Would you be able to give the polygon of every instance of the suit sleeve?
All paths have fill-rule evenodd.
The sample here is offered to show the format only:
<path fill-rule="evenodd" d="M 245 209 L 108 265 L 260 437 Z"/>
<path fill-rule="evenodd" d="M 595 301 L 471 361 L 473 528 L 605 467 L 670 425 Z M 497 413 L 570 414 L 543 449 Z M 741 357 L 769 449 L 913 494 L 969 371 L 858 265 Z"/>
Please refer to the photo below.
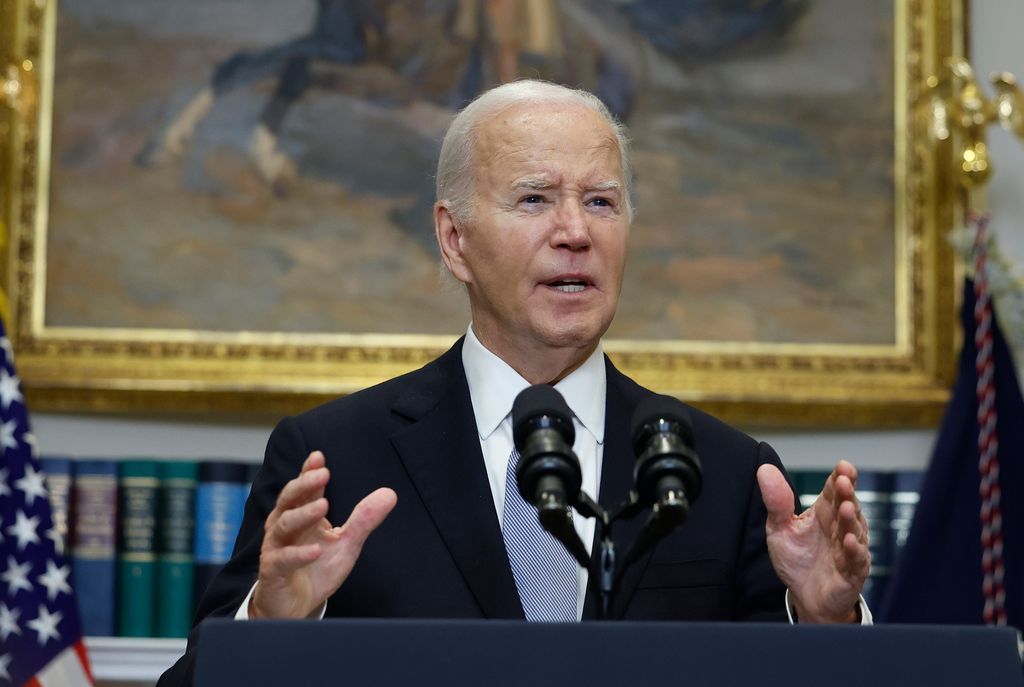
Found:
<path fill-rule="evenodd" d="M 270 436 L 263 463 L 257 475 L 246 503 L 243 519 L 231 558 L 214 578 L 201 598 L 185 654 L 161 676 L 157 687 L 184 687 L 192 685 L 199 627 L 201 621 L 209 617 L 233 617 L 257 578 L 260 552 L 264 531 L 264 522 L 276 503 L 278 495 L 285 484 L 297 475 L 309 451 L 296 418 L 286 418 L 279 423 Z"/>
<path fill-rule="evenodd" d="M 785 588 L 775 572 L 769 557 L 766 540 L 766 529 L 767 511 L 756 480 L 756 470 L 764 463 L 772 464 L 781 470 L 792 488 L 792 484 L 777 454 L 770 445 L 762 442 L 758 445 L 751 476 L 752 484 L 747 507 L 746 526 L 737 567 L 737 595 L 736 619 L 747 621 L 788 621 L 785 605 Z"/>

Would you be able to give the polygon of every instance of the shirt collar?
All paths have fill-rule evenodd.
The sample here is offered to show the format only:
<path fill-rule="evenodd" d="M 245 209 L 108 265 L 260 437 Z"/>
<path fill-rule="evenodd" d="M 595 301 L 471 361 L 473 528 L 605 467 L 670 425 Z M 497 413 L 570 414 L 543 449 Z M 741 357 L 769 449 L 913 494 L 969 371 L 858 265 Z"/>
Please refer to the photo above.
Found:
<path fill-rule="evenodd" d="M 485 441 L 509 414 L 516 396 L 530 384 L 505 362 L 485 347 L 475 335 L 470 324 L 463 344 L 462 357 L 480 439 Z M 578 420 L 595 438 L 599 444 L 603 443 L 605 422 L 606 373 L 601 342 L 583 364 L 555 385 Z"/>

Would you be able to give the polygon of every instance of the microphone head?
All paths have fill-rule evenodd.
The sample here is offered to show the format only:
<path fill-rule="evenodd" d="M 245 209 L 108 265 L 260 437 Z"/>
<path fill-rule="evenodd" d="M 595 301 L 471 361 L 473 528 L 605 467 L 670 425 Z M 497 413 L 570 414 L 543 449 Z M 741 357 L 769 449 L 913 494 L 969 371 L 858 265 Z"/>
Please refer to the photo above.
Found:
<path fill-rule="evenodd" d="M 654 395 L 644 399 L 635 409 L 631 424 L 631 433 L 634 452 L 639 455 L 652 435 L 659 432 L 669 432 L 679 435 L 685 445 L 692 450 L 695 442 L 692 424 L 687 410 L 683 403 L 674 397 L 663 395 Z"/>
<path fill-rule="evenodd" d="M 575 432 L 572 420 L 572 413 L 561 394 L 550 385 L 541 384 L 529 387 L 520 392 L 514 402 L 512 410 L 513 438 L 517 450 L 523 452 L 523 443 L 530 432 L 538 428 L 538 423 L 557 430 L 569 446 L 574 444 Z"/>

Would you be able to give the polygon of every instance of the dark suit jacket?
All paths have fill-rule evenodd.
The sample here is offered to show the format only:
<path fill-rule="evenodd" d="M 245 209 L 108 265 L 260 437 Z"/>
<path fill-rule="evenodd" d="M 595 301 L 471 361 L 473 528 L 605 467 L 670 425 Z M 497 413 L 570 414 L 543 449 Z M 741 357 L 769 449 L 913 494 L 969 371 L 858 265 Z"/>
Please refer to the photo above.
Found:
<path fill-rule="evenodd" d="M 396 508 L 367 542 L 351 575 L 327 602 L 327 617 L 524 618 L 504 547 L 486 474 L 461 357 L 461 342 L 422 369 L 282 421 L 271 435 L 264 462 L 249 497 L 233 557 L 211 584 L 201 602 L 197 618 L 234 615 L 256 578 L 264 522 L 284 484 L 296 475 L 310 450 L 322 449 L 332 474 L 326 493 L 331 523 L 342 523 L 359 500 L 379 486 L 393 487 L 399 496 Z M 614 611 L 627 619 L 666 620 L 785 620 L 784 589 L 771 567 L 765 543 L 766 511 L 754 478 L 757 467 L 766 461 L 782 467 L 773 449 L 701 412 L 691 408 L 697 450 L 704 468 L 704 488 L 685 525 L 637 562 L 624 577 Z M 622 501 L 633 483 L 634 458 L 628 434 L 633 410 L 651 392 L 634 383 L 606 360 L 608 389 L 600 500 L 606 509 Z M 190 684 L 195 632 L 186 655 L 161 678 L 160 685 Z M 614 528 L 620 557 L 644 521 L 642 515 Z M 592 578 L 583 617 L 594 618 L 598 597 Z"/>

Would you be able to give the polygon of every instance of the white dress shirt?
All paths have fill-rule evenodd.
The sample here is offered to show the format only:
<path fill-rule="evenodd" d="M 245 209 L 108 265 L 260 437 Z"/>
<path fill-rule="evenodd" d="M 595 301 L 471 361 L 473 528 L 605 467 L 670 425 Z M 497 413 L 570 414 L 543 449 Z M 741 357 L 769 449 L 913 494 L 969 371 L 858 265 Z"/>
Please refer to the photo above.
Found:
<path fill-rule="evenodd" d="M 463 346 L 462 355 L 484 461 L 498 520 L 502 524 L 508 462 L 513 446 L 511 411 L 516 395 L 531 385 L 505 362 L 481 344 L 470 325 Z M 583 364 L 555 385 L 572 412 L 575 434 L 574 451 L 579 459 L 582 471 L 582 489 L 597 501 L 600 481 L 605 424 L 606 372 L 602 347 L 599 343 L 596 349 Z M 595 520 L 574 513 L 574 525 L 587 550 L 591 552 L 595 529 Z M 581 619 L 588 579 L 588 570 L 577 567 L 577 619 Z"/>

